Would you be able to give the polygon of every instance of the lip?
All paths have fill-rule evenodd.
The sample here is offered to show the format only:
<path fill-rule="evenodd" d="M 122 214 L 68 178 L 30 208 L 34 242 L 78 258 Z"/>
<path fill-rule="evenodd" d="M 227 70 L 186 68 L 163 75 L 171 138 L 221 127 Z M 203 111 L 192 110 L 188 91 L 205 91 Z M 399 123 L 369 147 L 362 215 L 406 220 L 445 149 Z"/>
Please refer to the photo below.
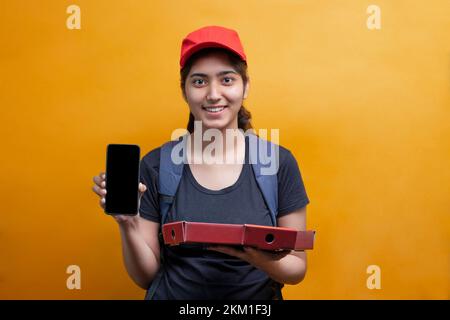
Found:
<path fill-rule="evenodd" d="M 205 107 L 202 107 L 202 108 L 208 115 L 213 116 L 219 116 L 229 107 L 226 105 L 219 105 L 217 106 L 208 106 L 208 108 L 214 108 L 223 107 L 223 110 L 219 112 L 211 112 L 207 111 Z"/>

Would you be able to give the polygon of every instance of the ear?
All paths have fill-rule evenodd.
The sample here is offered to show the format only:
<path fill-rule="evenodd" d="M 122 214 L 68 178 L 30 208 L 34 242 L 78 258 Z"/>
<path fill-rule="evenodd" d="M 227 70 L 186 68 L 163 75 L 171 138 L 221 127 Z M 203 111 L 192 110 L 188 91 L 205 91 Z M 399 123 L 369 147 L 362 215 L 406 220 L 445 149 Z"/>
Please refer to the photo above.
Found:
<path fill-rule="evenodd" d="M 250 84 L 250 79 L 248 79 L 248 80 L 245 87 L 244 92 L 243 100 L 244 98 L 245 100 L 248 96 Z"/>

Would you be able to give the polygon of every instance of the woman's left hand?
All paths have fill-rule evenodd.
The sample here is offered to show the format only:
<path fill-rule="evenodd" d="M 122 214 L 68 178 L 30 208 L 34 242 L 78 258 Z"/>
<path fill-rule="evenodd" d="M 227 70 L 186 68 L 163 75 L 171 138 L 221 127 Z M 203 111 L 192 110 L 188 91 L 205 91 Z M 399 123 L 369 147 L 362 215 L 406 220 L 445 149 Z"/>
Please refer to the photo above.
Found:
<path fill-rule="evenodd" d="M 226 254 L 232 256 L 239 258 L 249 263 L 258 268 L 263 268 L 268 262 L 269 264 L 272 262 L 277 261 L 283 258 L 292 251 L 288 250 L 273 252 L 257 249 L 252 247 L 244 246 L 243 251 L 230 246 L 222 245 L 209 245 L 208 249 Z"/>

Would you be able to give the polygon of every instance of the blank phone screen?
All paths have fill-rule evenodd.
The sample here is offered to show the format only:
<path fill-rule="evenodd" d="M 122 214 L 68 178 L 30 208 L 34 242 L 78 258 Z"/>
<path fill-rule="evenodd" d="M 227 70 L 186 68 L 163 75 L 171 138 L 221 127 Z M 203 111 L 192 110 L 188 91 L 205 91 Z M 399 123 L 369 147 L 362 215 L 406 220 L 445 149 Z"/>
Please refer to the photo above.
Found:
<path fill-rule="evenodd" d="M 136 145 L 118 144 L 109 144 L 107 148 L 106 179 L 106 187 L 107 193 L 105 197 L 105 212 L 109 214 L 124 214 L 133 215 L 137 214 L 138 209 L 138 205 L 139 189 L 138 191 L 139 179 L 140 147 Z"/>

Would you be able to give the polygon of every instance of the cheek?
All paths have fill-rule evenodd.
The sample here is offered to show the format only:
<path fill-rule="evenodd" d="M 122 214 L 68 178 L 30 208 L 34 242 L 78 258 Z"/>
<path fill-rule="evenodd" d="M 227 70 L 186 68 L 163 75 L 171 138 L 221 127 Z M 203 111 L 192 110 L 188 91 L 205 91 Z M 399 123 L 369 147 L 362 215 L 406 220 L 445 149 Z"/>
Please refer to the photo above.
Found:
<path fill-rule="evenodd" d="M 234 105 L 235 104 L 239 106 L 239 108 L 243 98 L 243 89 L 238 87 L 233 87 L 226 91 L 226 92 L 224 95 L 229 102 Z"/>
<path fill-rule="evenodd" d="M 186 93 L 187 99 L 190 103 L 195 104 L 200 103 L 202 102 L 204 98 L 204 93 L 201 91 L 203 90 L 187 90 Z"/>

